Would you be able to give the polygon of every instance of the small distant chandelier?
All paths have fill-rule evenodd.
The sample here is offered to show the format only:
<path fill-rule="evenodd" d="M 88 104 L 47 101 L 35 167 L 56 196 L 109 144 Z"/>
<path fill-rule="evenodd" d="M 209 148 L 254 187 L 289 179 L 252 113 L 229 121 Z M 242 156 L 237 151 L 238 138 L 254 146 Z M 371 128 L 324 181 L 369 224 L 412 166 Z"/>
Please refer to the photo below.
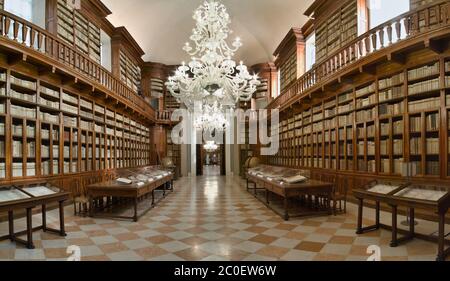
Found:
<path fill-rule="evenodd" d="M 194 127 L 199 130 L 207 131 L 212 132 L 219 132 L 223 131 L 227 129 L 229 125 L 229 123 L 223 110 L 219 107 L 217 103 L 215 103 L 212 105 L 205 104 L 200 112 L 194 111 Z"/>
<path fill-rule="evenodd" d="M 205 151 L 209 152 L 211 152 L 209 153 L 214 152 L 218 149 L 218 145 L 213 141 L 208 141 L 204 146 Z"/>
<path fill-rule="evenodd" d="M 242 46 L 241 40 L 237 37 L 230 48 L 226 40 L 232 32 L 229 27 L 231 20 L 224 5 L 215 0 L 206 0 L 195 12 L 193 18 L 197 23 L 190 38 L 195 44 L 194 50 L 188 42 L 183 48 L 192 59 L 188 64 L 184 62 L 175 72 L 174 76 L 170 77 L 166 85 L 171 94 L 180 102 L 186 105 L 188 109 L 193 110 L 196 105 L 210 105 L 217 103 L 221 109 L 234 108 L 239 101 L 246 102 L 250 100 L 257 87 L 260 83 L 256 75 L 250 75 L 248 69 L 241 61 L 238 66 L 232 58 L 237 50 Z"/>

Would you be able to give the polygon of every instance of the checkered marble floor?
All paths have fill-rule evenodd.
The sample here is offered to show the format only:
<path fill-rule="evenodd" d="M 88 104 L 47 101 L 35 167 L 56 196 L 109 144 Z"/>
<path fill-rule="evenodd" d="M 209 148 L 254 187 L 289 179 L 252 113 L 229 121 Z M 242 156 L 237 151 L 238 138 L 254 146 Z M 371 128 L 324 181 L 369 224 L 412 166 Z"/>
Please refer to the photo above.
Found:
<path fill-rule="evenodd" d="M 369 245 L 380 245 L 383 260 L 435 260 L 437 244 L 416 240 L 396 248 L 389 247 L 390 232 L 382 230 L 358 236 L 355 232 L 356 215 L 356 207 L 350 204 L 348 214 L 336 216 L 296 219 L 286 222 L 245 191 L 244 183 L 239 177 L 227 177 L 210 176 L 193 179 L 183 178 L 175 183 L 176 191 L 143 217 L 137 223 L 124 221 L 75 217 L 71 208 L 66 207 L 66 223 L 68 236 L 64 238 L 41 232 L 33 233 L 36 249 L 29 250 L 8 241 L 0 242 L 0 260 L 67 260 L 66 250 L 69 245 L 80 246 L 82 259 L 87 261 L 108 260 L 141 260 L 176 261 L 181 260 L 230 261 L 268 261 L 272 260 L 317 261 L 329 260 L 348 261 L 366 260 L 369 256 L 366 252 Z M 420 221 L 419 228 L 424 228 L 425 233 L 431 233 L 438 228 L 433 223 L 429 229 L 427 223 Z M 0 236 L 7 233 L 7 223 L 0 223 Z M 57 212 L 51 211 L 48 218 L 49 222 L 56 222 Z M 34 216 L 34 223 L 38 225 L 40 216 Z M 19 220 L 17 229 L 24 225 L 24 220 Z M 373 216 L 373 211 L 367 210 L 367 217 Z M 389 219 L 389 214 L 383 214 L 383 219 Z M 364 223 L 372 223 L 367 218 Z"/>

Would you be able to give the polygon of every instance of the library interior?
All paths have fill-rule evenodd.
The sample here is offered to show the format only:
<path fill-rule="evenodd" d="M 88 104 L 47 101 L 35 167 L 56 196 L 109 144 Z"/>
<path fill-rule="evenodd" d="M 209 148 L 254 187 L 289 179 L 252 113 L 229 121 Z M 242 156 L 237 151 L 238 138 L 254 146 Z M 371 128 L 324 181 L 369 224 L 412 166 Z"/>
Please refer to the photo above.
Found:
<path fill-rule="evenodd" d="M 0 0 L 0 261 L 371 261 L 450 261 L 450 0 L 245 0 L 163 0 Z"/>

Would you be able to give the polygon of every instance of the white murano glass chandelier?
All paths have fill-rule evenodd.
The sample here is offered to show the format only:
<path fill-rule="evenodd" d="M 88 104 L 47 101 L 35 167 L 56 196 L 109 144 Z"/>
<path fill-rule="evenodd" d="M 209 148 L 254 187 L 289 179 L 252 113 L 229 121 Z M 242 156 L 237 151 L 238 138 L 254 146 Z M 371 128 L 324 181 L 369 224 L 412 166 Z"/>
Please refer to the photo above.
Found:
<path fill-rule="evenodd" d="M 213 105 L 205 104 L 202 111 L 195 115 L 194 116 L 194 127 L 199 130 L 202 130 L 212 132 L 218 132 L 226 130 L 228 128 L 229 124 L 228 120 L 226 119 L 226 115 L 220 107 L 215 102 Z"/>
<path fill-rule="evenodd" d="M 241 61 L 238 65 L 232 58 L 237 50 L 243 45 L 238 37 L 230 46 L 226 41 L 232 32 L 229 27 L 231 22 L 230 17 L 225 6 L 216 0 L 206 0 L 194 13 L 193 19 L 197 22 L 189 39 L 195 44 L 194 49 L 188 42 L 183 48 L 192 59 L 188 64 L 184 62 L 175 72 L 174 76 L 170 77 L 166 85 L 171 94 L 180 102 L 184 104 L 188 109 L 193 111 L 197 106 L 214 105 L 221 109 L 234 108 L 239 101 L 249 101 L 254 93 L 259 82 L 257 75 L 251 75 L 245 65 Z"/>

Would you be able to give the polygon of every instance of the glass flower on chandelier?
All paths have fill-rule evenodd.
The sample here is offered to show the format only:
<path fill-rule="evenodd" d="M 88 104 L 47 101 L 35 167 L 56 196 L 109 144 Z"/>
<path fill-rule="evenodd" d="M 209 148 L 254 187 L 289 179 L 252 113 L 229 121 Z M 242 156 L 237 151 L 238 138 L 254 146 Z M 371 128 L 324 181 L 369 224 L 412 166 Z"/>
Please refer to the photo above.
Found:
<path fill-rule="evenodd" d="M 195 44 L 195 49 L 188 43 L 182 48 L 191 56 L 191 60 L 187 65 L 184 61 L 175 72 L 174 76 L 170 77 L 166 85 L 171 94 L 180 102 L 186 105 L 189 110 L 193 110 L 198 105 L 210 105 L 217 103 L 220 109 L 234 108 L 239 101 L 249 101 L 260 83 L 256 75 L 251 75 L 244 63 L 237 64 L 232 58 L 237 50 L 242 46 L 241 40 L 237 37 L 230 47 L 227 40 L 232 31 L 228 28 L 231 21 L 225 6 L 215 0 L 207 0 L 196 10 L 193 17 L 197 23 L 189 39 Z"/>
<path fill-rule="evenodd" d="M 226 130 L 229 125 L 228 119 L 227 121 L 226 116 L 220 107 L 215 103 L 212 105 L 205 104 L 200 112 L 194 111 L 194 127 L 199 130 L 207 131 L 212 132 L 220 132 Z"/>
<path fill-rule="evenodd" d="M 209 141 L 204 145 L 204 149 L 208 152 L 214 152 L 219 148 L 217 144 L 216 145 L 214 141 Z"/>

